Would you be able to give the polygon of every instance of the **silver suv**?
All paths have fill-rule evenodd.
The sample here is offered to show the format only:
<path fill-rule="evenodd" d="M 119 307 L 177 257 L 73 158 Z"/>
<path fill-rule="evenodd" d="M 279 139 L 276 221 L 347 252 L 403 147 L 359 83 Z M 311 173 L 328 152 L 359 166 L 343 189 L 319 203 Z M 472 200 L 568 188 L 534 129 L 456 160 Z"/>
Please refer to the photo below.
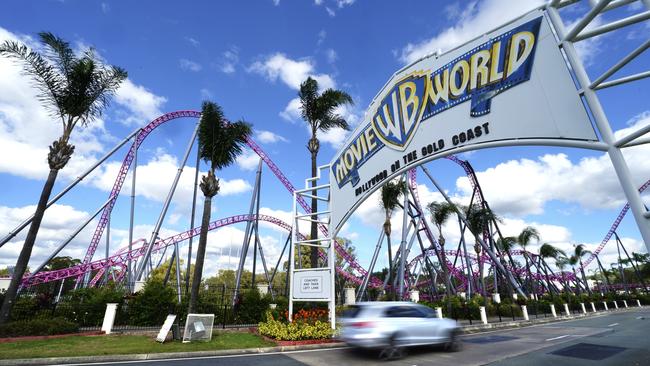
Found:
<path fill-rule="evenodd" d="M 342 329 L 339 337 L 349 345 L 354 347 L 382 349 L 386 358 L 398 358 L 403 355 L 404 347 L 420 345 L 428 345 L 437 344 L 444 345 L 447 350 L 456 351 L 460 350 L 460 341 L 457 337 L 462 333 L 455 321 L 437 317 L 435 311 L 429 307 L 409 302 L 362 302 L 354 305 L 342 315 L 341 320 Z"/>

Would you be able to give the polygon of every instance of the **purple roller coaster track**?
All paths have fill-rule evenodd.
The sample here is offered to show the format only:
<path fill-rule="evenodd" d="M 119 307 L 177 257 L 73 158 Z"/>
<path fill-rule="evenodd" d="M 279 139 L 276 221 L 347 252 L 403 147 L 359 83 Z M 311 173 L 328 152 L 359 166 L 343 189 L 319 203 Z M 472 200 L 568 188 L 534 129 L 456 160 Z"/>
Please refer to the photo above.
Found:
<path fill-rule="evenodd" d="M 29 286 L 76 277 L 78 282 L 87 273 L 93 271 L 106 271 L 110 268 L 117 269 L 118 275 L 112 274 L 115 280 L 122 279 L 126 270 L 126 264 L 145 255 L 147 244 L 143 238 L 133 242 L 134 250 L 121 249 L 112 256 L 99 260 L 91 261 L 106 227 L 112 210 L 122 188 L 137 151 L 143 142 L 152 131 L 166 122 L 180 118 L 200 118 L 200 112 L 192 110 L 182 110 L 165 114 L 157 118 L 138 131 L 132 144 L 121 166 L 108 198 L 109 202 L 103 210 L 82 263 L 76 266 L 60 270 L 41 272 L 23 279 L 23 286 Z M 268 222 L 290 231 L 290 225 L 274 217 L 265 215 L 237 215 L 214 221 L 210 224 L 209 231 L 229 225 L 259 219 Z M 247 146 L 258 155 L 289 192 L 293 195 L 295 188 L 269 156 L 251 139 L 247 139 Z M 358 275 L 337 268 L 337 272 L 359 285 L 368 272 L 343 248 L 335 242 L 336 251 Z M 481 205 L 487 205 L 474 170 L 469 163 L 454 156 L 446 157 L 462 167 L 473 189 L 476 202 Z M 152 252 L 156 252 L 170 246 L 181 242 L 199 234 L 201 229 L 198 227 L 154 242 Z M 626 205 L 616 219 L 604 239 L 589 259 L 584 262 L 583 267 L 589 265 L 605 246 L 629 209 L 629 205 Z M 465 263 L 461 261 L 460 268 L 456 267 L 447 259 L 446 266 L 463 287 L 467 282 Z M 418 194 L 416 170 L 409 170 L 409 185 L 419 214 L 423 214 Z M 442 249 L 429 229 L 425 224 L 422 230 L 431 245 L 425 254 L 429 256 Z M 574 279 L 574 273 L 554 273 L 550 278 L 554 280 L 567 279 Z M 384 282 L 377 278 L 371 278 L 368 284 L 372 287 L 382 287 Z M 479 257 L 471 256 L 472 261 L 491 262 L 490 257 L 484 254 Z M 299 195 L 298 202 L 307 213 L 311 212 L 309 205 Z M 411 268 L 424 256 L 420 253 L 406 267 Z M 640 193 L 650 186 L 650 179 L 639 189 Z M 522 270 L 508 266 L 507 269 L 520 275 Z M 454 257 L 459 252 L 446 250 L 445 253 Z M 327 236 L 327 229 L 321 225 L 319 230 Z M 523 251 L 511 251 L 512 255 L 523 255 Z M 97 275 L 90 284 L 94 285 L 99 277 Z M 534 258 L 537 254 L 529 253 L 530 258 Z M 486 232 L 482 235 L 487 238 L 490 233 Z M 535 274 L 538 278 L 543 274 Z M 464 256 L 470 256 L 466 252 Z"/>

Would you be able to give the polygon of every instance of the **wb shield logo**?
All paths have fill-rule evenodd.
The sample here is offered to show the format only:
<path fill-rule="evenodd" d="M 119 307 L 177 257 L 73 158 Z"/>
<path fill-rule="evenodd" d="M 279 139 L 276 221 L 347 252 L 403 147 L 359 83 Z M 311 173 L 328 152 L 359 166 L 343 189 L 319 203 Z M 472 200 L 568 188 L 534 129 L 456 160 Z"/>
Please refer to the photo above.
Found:
<path fill-rule="evenodd" d="M 372 124 L 380 140 L 390 147 L 397 150 L 403 151 L 410 142 L 416 131 L 421 119 L 422 102 L 422 90 L 424 90 L 426 75 L 411 75 L 396 84 L 383 99 L 372 118 Z"/>

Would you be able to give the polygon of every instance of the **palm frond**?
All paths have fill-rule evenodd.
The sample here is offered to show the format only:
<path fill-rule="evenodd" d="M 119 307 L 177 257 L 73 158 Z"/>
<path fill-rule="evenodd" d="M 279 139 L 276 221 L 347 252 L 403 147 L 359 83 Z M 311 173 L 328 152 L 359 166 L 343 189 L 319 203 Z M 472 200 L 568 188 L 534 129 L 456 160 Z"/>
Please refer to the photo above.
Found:
<path fill-rule="evenodd" d="M 302 118 L 310 124 L 313 130 L 317 130 L 317 126 L 318 120 L 314 117 L 317 110 L 316 106 L 318 97 L 318 83 L 314 78 L 309 77 L 300 85 L 300 89 L 298 94 L 301 102 L 301 112 Z"/>
<path fill-rule="evenodd" d="M 210 164 L 211 170 L 222 169 L 232 164 L 243 150 L 243 146 L 251 133 L 251 126 L 243 120 L 228 124 L 224 116 L 221 108 L 216 103 L 210 102 L 204 102 L 202 108 L 202 114 L 199 127 L 199 143 L 200 149 L 199 154 L 201 159 Z"/>
<path fill-rule="evenodd" d="M 23 73 L 29 76 L 33 79 L 35 87 L 39 90 L 38 97 L 39 100 L 54 116 L 61 117 L 61 94 L 65 88 L 66 84 L 62 77 L 48 61 L 38 53 L 28 49 L 28 47 L 19 43 L 11 41 L 5 41 L 0 47 L 0 56 L 4 56 L 15 59 L 20 62 L 23 69 Z"/>
<path fill-rule="evenodd" d="M 383 209 L 387 211 L 393 211 L 399 206 L 401 199 L 406 192 L 407 187 L 405 181 L 399 180 L 398 182 L 390 181 L 383 185 L 381 189 L 381 199 L 380 203 Z"/>
<path fill-rule="evenodd" d="M 436 226 L 441 227 L 456 211 L 456 206 L 447 202 L 435 202 L 435 201 L 428 204 L 427 207 L 431 215 L 431 220 Z"/>
<path fill-rule="evenodd" d="M 539 250 L 539 255 L 544 258 L 557 258 L 562 255 L 562 256 L 566 256 L 566 253 L 560 249 L 550 244 L 546 243 L 543 243 Z"/>
<path fill-rule="evenodd" d="M 41 42 L 47 46 L 45 54 L 48 60 L 57 66 L 61 74 L 68 76 L 70 72 L 70 68 L 75 59 L 75 55 L 68 42 L 60 38 L 49 32 L 40 32 L 39 35 Z"/>
<path fill-rule="evenodd" d="M 522 248 L 526 248 L 531 242 L 534 238 L 538 241 L 540 240 L 540 236 L 539 233 L 536 228 L 535 228 L 531 226 L 527 226 L 529 227 L 524 228 L 520 234 L 518 235 L 517 240 L 519 244 Z"/>
<path fill-rule="evenodd" d="M 505 237 L 497 239 L 495 243 L 496 246 L 500 251 L 509 252 L 514 248 L 517 242 L 516 238 L 512 236 L 508 236 L 510 237 Z"/>

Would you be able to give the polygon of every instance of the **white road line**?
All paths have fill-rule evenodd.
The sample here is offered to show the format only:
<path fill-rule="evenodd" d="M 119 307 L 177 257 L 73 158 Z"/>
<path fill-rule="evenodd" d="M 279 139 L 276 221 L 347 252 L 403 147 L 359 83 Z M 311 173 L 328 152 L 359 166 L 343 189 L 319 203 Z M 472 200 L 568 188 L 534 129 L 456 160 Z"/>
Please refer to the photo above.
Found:
<path fill-rule="evenodd" d="M 560 336 L 552 338 L 547 339 L 544 341 L 550 341 L 564 338 L 572 336 L 570 335 L 562 335 L 564 336 Z"/>
<path fill-rule="evenodd" d="M 608 327 L 612 327 L 620 324 L 618 323 L 613 323 L 609 325 L 608 326 Z"/>

